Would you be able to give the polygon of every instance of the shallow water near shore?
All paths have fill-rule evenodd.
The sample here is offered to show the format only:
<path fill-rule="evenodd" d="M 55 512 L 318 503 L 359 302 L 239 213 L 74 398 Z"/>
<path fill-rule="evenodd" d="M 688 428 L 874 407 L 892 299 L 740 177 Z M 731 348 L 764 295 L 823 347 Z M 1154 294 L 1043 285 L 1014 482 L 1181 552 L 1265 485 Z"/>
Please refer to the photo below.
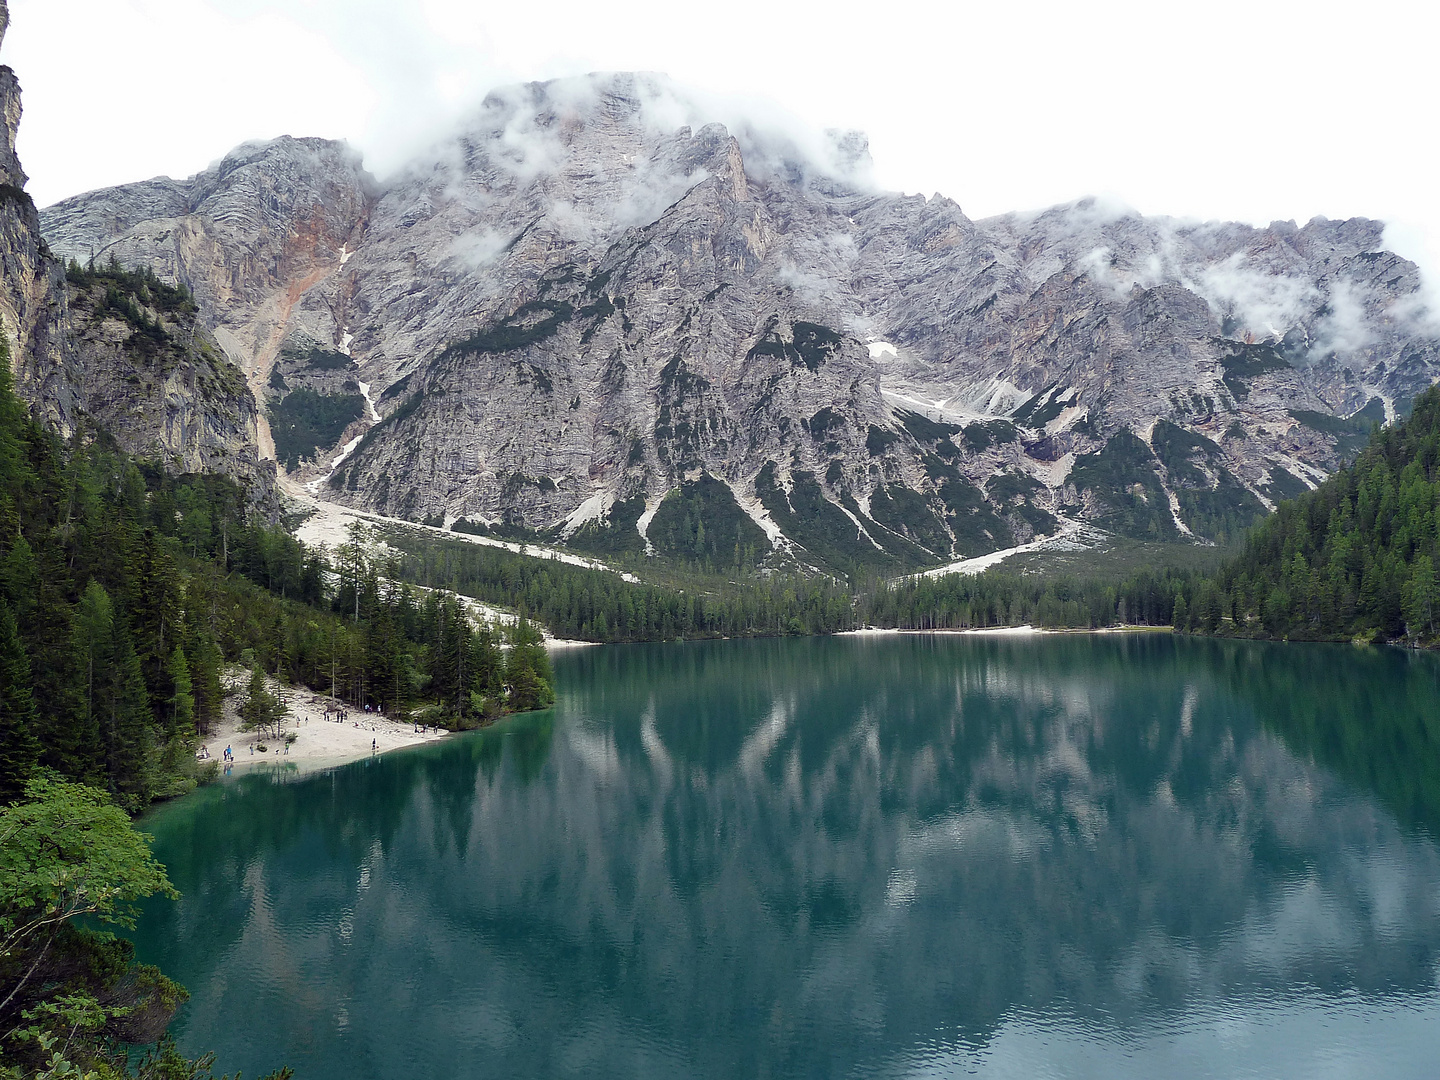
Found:
<path fill-rule="evenodd" d="M 149 904 L 136 936 L 138 951 L 192 991 L 174 1030 L 187 1053 L 218 1051 L 217 1069 L 250 1077 L 289 1063 L 301 1080 L 425 1077 L 1266 1077 L 1433 1077 L 1440 1041 L 1440 657 L 1387 650 L 1110 635 L 1012 638 L 896 636 L 618 646 L 558 653 L 556 709 L 508 719 L 492 729 L 313 775 L 236 777 L 161 808 L 142 821 L 183 899 Z"/>

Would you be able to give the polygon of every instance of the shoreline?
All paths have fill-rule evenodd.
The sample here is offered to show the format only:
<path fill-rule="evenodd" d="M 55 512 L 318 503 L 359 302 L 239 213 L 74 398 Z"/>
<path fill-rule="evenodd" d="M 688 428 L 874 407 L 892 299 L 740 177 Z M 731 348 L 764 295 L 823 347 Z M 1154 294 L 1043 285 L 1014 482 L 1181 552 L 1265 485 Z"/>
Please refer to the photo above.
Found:
<path fill-rule="evenodd" d="M 210 732 L 200 737 L 199 745 L 209 756 L 196 758 L 199 763 L 214 762 L 220 769 L 220 778 L 279 767 L 298 774 L 319 771 L 399 749 L 436 742 L 450 734 L 446 729 L 419 731 L 412 722 L 391 720 L 383 715 L 355 709 L 334 698 L 305 688 L 284 687 L 267 677 L 267 690 L 283 695 L 290 714 L 282 730 L 287 738 L 278 739 L 265 733 L 240 731 L 239 708 L 247 688 L 249 673 L 234 666 L 225 672 L 222 719 Z M 348 709 L 348 717 L 342 724 L 332 717 L 339 709 Z M 222 756 L 227 744 L 235 757 L 227 768 Z M 332 719 L 325 720 L 326 706 L 331 709 Z"/>
<path fill-rule="evenodd" d="M 1042 628 L 1027 624 L 1015 626 L 1005 626 L 974 628 L 932 628 L 926 629 L 869 627 L 846 631 L 838 631 L 832 636 L 862 636 L 935 634 L 942 635 L 1021 636 L 1088 634 L 1174 633 L 1173 627 L 1167 625 L 1129 624 L 1110 627 L 1086 628 Z"/>
<path fill-rule="evenodd" d="M 358 710 L 330 696 L 306 688 L 282 687 L 274 679 L 266 679 L 270 693 L 283 694 L 291 715 L 283 729 L 286 738 L 240 730 L 239 708 L 248 682 L 248 671 L 233 666 L 224 677 L 225 696 L 221 722 L 198 741 L 208 756 L 196 758 L 200 764 L 212 762 L 220 768 L 216 780 L 263 771 L 302 776 L 399 750 L 432 744 L 453 734 L 447 729 L 418 730 L 413 723 Z M 868 627 L 821 636 L 852 637 L 912 635 L 1032 636 L 1070 634 L 1172 633 L 1172 627 L 1133 625 L 1089 629 L 1039 628 L 1028 624 L 1019 626 L 921 629 Z M 544 644 L 552 650 L 599 646 L 604 643 L 550 639 Z M 333 716 L 339 709 L 349 710 L 346 721 L 325 720 L 327 706 Z M 223 750 L 229 745 L 234 755 L 228 767 L 223 759 Z"/>

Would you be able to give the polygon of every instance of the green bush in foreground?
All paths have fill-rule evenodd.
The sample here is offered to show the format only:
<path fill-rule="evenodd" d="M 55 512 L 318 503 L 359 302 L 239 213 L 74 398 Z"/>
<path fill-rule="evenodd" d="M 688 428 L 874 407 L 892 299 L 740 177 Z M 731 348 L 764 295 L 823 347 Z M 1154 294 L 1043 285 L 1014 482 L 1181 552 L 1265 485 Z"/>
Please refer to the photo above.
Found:
<path fill-rule="evenodd" d="M 159 1080 L 195 1080 L 212 1077 L 213 1057 L 186 1060 L 163 1032 L 187 992 L 153 967 L 135 963 L 131 943 L 95 926 L 133 927 L 139 901 L 155 894 L 176 897 L 163 868 L 149 851 L 148 840 L 101 791 L 42 774 L 28 781 L 22 799 L 0 810 L 0 1080 L 135 1077 Z M 271 1080 L 284 1080 L 293 1074 L 288 1068 L 271 1074 Z M 136 1059 L 135 1047 L 150 1047 Z"/>

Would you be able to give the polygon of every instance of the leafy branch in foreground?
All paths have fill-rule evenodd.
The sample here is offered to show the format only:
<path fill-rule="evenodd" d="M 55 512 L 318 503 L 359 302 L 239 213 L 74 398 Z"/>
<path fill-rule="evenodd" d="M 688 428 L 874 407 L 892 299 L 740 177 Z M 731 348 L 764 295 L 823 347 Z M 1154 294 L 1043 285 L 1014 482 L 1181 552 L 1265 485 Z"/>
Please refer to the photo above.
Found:
<path fill-rule="evenodd" d="M 154 895 L 178 896 L 144 836 L 102 791 L 41 774 L 28 781 L 22 801 L 0 809 L 0 1080 L 133 1077 L 160 1080 L 197 1080 L 210 1077 L 214 1057 L 186 1060 L 163 1032 L 187 992 L 152 966 L 134 963 L 132 943 L 91 927 L 96 924 L 133 929 L 139 901 Z M 151 1046 L 132 1064 L 131 1047 Z M 284 1069 L 273 1080 L 291 1076 Z"/>

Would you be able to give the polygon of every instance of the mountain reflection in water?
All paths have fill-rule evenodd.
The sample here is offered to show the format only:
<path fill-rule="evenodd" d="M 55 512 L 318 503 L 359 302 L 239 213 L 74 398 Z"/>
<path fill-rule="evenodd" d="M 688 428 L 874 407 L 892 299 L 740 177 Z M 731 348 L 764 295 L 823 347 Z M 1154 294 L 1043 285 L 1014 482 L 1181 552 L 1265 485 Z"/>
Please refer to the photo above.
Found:
<path fill-rule="evenodd" d="M 146 819 L 183 900 L 151 905 L 138 936 L 141 954 L 190 986 L 181 1043 L 251 1075 L 287 1061 L 304 1077 L 623 1076 L 1055 1075 L 1059 1076 L 1426 1075 L 1440 1045 L 1440 858 L 1440 663 L 1396 650 L 1209 642 L 1146 636 L 1003 638 L 924 636 L 697 643 L 579 650 L 557 656 L 558 707 L 447 743 L 288 782 L 258 776 L 215 786 Z"/>

